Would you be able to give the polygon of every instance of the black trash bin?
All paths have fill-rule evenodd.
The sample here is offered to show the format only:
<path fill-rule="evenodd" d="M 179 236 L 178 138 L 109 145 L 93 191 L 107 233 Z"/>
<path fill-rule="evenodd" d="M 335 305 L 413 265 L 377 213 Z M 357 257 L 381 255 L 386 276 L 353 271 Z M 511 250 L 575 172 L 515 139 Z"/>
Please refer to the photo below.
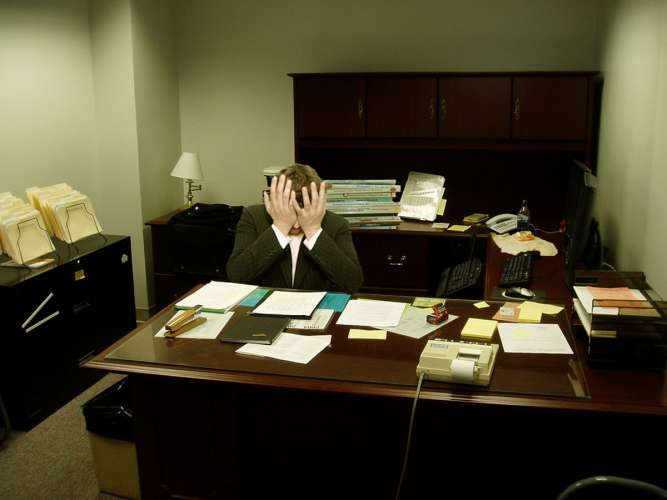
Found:
<path fill-rule="evenodd" d="M 129 404 L 129 379 L 123 379 L 94 397 L 83 405 L 83 411 L 93 456 L 98 484 L 101 491 L 115 495 L 133 499 L 140 498 L 136 450 L 134 442 L 134 416 Z"/>

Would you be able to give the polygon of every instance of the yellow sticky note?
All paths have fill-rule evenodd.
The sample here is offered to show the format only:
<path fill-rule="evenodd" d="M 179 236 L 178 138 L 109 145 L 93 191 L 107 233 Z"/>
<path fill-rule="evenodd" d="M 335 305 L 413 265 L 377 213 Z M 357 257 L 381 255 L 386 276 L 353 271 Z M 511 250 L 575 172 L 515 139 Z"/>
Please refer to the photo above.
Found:
<path fill-rule="evenodd" d="M 440 298 L 420 297 L 416 297 L 414 300 L 412 305 L 415 307 L 426 308 L 430 308 L 434 305 L 444 303 L 445 299 Z"/>
<path fill-rule="evenodd" d="M 447 229 L 450 231 L 463 232 L 469 229 L 472 226 L 466 225 L 452 225 Z"/>
<path fill-rule="evenodd" d="M 441 199 L 439 202 L 439 204 L 437 210 L 437 215 L 443 215 L 444 213 L 447 200 L 445 199 Z"/>
<path fill-rule="evenodd" d="M 350 339 L 368 339 L 385 340 L 387 334 L 386 330 L 374 330 L 354 329 L 350 329 L 348 337 Z"/>
<path fill-rule="evenodd" d="M 525 302 L 517 307 L 521 308 L 524 303 L 530 308 L 534 308 L 535 310 L 539 310 L 542 314 L 546 314 L 551 315 L 557 314 L 563 310 L 563 306 L 548 304 L 529 302 Z"/>
<path fill-rule="evenodd" d="M 496 329 L 497 321 L 474 318 L 469 318 L 466 323 L 461 333 L 461 338 L 469 338 L 483 340 L 491 340 Z"/>
<path fill-rule="evenodd" d="M 476 308 L 481 309 L 487 308 L 491 306 L 490 305 L 484 301 L 481 301 L 473 304 Z"/>
<path fill-rule="evenodd" d="M 538 304 L 531 302 L 525 302 L 521 304 L 520 311 L 517 320 L 520 322 L 524 322 L 539 323 L 541 320 L 542 311 Z"/>
<path fill-rule="evenodd" d="M 447 229 L 450 225 L 449 223 L 439 222 L 435 222 L 431 224 L 431 227 L 435 229 L 443 229 L 441 230 Z"/>

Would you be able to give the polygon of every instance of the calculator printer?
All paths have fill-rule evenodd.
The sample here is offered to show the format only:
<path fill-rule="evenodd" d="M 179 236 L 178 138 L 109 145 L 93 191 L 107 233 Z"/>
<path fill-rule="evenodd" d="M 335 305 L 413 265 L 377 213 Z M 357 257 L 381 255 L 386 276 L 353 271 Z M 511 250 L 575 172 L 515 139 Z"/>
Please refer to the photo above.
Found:
<path fill-rule="evenodd" d="M 418 376 L 424 373 L 424 378 L 439 381 L 487 386 L 490 382 L 499 346 L 494 344 L 454 341 L 443 339 L 436 339 L 428 341 L 420 356 L 416 372 Z"/>

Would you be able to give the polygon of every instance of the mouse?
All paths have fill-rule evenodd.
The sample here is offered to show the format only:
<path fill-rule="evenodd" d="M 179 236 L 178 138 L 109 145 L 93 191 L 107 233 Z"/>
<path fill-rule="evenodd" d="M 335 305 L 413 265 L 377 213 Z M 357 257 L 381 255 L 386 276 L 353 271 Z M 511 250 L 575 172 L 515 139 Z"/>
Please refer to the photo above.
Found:
<path fill-rule="evenodd" d="M 506 297 L 524 299 L 531 299 L 535 297 L 535 293 L 527 288 L 521 287 L 513 287 L 506 289 L 503 293 Z"/>

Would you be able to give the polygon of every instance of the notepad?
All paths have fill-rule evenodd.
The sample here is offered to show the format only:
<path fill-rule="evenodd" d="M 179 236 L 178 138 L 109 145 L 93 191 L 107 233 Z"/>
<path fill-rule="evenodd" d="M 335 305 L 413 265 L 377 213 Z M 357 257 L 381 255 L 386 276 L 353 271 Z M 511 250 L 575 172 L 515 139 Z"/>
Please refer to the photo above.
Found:
<path fill-rule="evenodd" d="M 450 231 L 460 232 L 464 232 L 468 230 L 471 227 L 468 225 L 452 225 L 447 229 Z"/>
<path fill-rule="evenodd" d="M 492 339 L 496 328 L 497 322 L 493 320 L 480 319 L 476 318 L 469 318 L 466 323 L 461 333 L 462 338 L 488 341 Z"/>

